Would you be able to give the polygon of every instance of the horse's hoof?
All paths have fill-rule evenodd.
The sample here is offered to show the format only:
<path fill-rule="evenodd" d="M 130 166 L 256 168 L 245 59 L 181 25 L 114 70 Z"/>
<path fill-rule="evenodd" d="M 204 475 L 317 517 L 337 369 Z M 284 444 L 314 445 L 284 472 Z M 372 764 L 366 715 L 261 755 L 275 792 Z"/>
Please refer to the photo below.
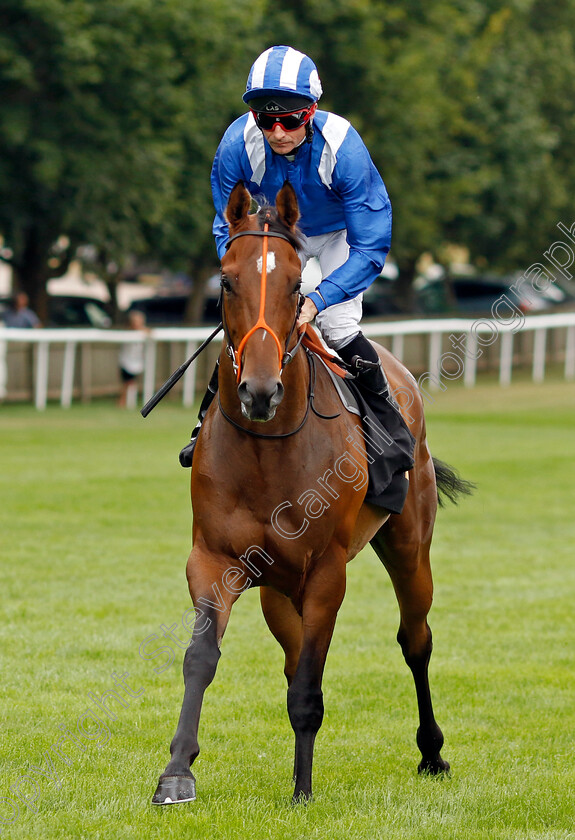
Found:
<path fill-rule="evenodd" d="M 160 778 L 158 786 L 152 800 L 152 804 L 159 805 L 175 804 L 193 801 L 196 799 L 195 780 L 192 776 L 165 776 Z"/>
<path fill-rule="evenodd" d="M 422 760 L 418 767 L 418 773 L 422 775 L 430 775 L 437 776 L 450 774 L 450 764 L 439 756 L 438 758 Z"/>

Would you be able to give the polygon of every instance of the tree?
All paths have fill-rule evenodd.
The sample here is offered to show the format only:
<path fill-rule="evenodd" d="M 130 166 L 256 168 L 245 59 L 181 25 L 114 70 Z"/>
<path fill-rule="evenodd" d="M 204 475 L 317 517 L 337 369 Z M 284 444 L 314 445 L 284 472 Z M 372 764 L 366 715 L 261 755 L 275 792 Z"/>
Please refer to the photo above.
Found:
<path fill-rule="evenodd" d="M 214 213 L 210 181 L 212 162 L 220 139 L 230 122 L 246 110 L 241 98 L 250 64 L 258 50 L 258 34 L 264 10 L 264 0 L 211 0 L 210 4 L 202 0 L 186 0 L 186 4 L 174 3 L 173 40 L 174 50 L 179 57 L 181 68 L 177 81 L 182 93 L 182 108 L 178 128 L 178 163 L 175 185 L 176 200 L 171 214 L 149 230 L 150 249 L 168 266 L 186 271 L 194 280 L 186 320 L 191 322 L 201 320 L 206 282 L 218 264 L 212 229 Z"/>
<path fill-rule="evenodd" d="M 559 206 L 564 202 L 565 174 L 557 156 L 566 139 L 552 126 L 546 113 L 549 91 L 540 72 L 541 62 L 558 59 L 556 69 L 561 66 L 562 58 L 548 56 L 539 29 L 530 23 L 530 3 L 511 3 L 501 9 L 488 14 L 473 43 L 472 64 L 474 68 L 476 95 L 467 101 L 465 109 L 466 125 L 459 138 L 460 164 L 478 176 L 478 188 L 471 206 L 464 212 L 458 209 L 446 229 L 446 236 L 465 243 L 474 259 L 501 269 L 511 269 L 528 265 L 540 256 L 552 236 Z"/>
<path fill-rule="evenodd" d="M 157 8 L 153 0 L 123 0 L 4 0 L 0 15 L 1 82 L 5 93 L 0 128 L 0 229 L 13 253 L 13 264 L 17 279 L 42 315 L 46 281 L 52 274 L 61 274 L 77 243 L 88 241 L 107 250 L 111 258 L 142 247 L 144 225 L 156 223 L 173 199 L 173 174 L 177 155 L 170 129 L 179 109 L 173 82 L 179 66 L 165 35 L 168 19 L 163 5 Z M 64 234 L 69 245 L 58 252 L 53 248 Z"/>
<path fill-rule="evenodd" d="M 12 261 L 18 282 L 42 315 L 47 278 L 61 273 L 81 242 L 95 247 L 99 266 L 113 284 L 128 256 L 148 253 L 152 244 L 158 256 L 206 260 L 213 211 L 209 197 L 209 171 L 215 148 L 231 109 L 231 79 L 237 79 L 238 59 L 258 7 L 258 3 L 190 0 L 4 0 L 0 9 L 0 82 L 5 93 L 0 124 L 0 230 L 13 253 Z"/>
<path fill-rule="evenodd" d="M 573 1 L 495 0 L 466 4 L 451 0 L 298 0 L 287 8 L 268 3 L 268 22 L 271 41 L 289 32 L 290 43 L 315 57 L 325 89 L 323 105 L 348 117 L 359 130 L 387 184 L 394 211 L 392 253 L 399 266 L 406 307 L 418 257 L 426 250 L 439 258 L 449 242 L 466 245 L 476 263 L 502 269 L 526 265 L 542 251 L 575 186 L 573 95 L 575 8 Z"/>
<path fill-rule="evenodd" d="M 449 242 L 467 246 L 476 262 L 500 268 L 528 264 L 549 242 L 559 217 L 569 221 L 570 198 L 575 188 L 575 125 L 572 104 L 572 81 L 575 70 L 575 0 L 488 0 L 467 4 L 451 0 L 294 0 L 288 5 L 262 0 L 35 0 L 0 0 L 0 232 L 11 251 L 17 279 L 41 314 L 46 279 L 62 273 L 79 245 L 89 244 L 112 291 L 129 258 L 142 256 L 189 273 L 196 280 L 192 314 L 199 315 L 204 282 L 217 262 L 211 231 L 213 212 L 209 179 L 212 158 L 225 127 L 244 110 L 241 95 L 251 61 L 271 43 L 289 43 L 315 58 L 326 90 L 321 105 L 349 118 L 362 135 L 388 186 L 394 210 L 392 253 L 399 265 L 406 307 L 418 257 L 427 250 L 439 258 Z"/>

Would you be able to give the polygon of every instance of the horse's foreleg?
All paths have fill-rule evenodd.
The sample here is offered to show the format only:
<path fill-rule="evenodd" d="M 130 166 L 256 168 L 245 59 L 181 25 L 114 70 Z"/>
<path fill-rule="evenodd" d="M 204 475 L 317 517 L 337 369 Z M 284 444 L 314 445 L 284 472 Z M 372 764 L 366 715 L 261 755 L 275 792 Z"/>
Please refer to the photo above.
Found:
<path fill-rule="evenodd" d="M 373 546 L 384 563 L 390 575 L 400 607 L 400 625 L 397 638 L 408 666 L 412 673 L 415 685 L 419 717 L 419 727 L 417 733 L 417 743 L 423 757 L 417 769 L 421 773 L 438 774 L 449 771 L 449 764 L 440 755 L 444 740 L 443 734 L 434 717 L 428 674 L 428 668 L 432 650 L 432 637 L 427 618 L 432 603 L 433 587 L 428 548 L 424 546 L 399 554 L 399 563 L 397 556 L 390 555 L 386 549 L 372 541 Z"/>
<path fill-rule="evenodd" d="M 333 557 L 333 566 L 329 568 L 329 574 L 317 575 L 307 583 L 303 600 L 303 632 L 301 652 L 295 674 L 288 688 L 287 697 L 288 712 L 295 735 L 295 757 L 294 774 L 295 778 L 294 801 L 309 800 L 312 795 L 312 767 L 315 738 L 323 719 L 323 696 L 321 688 L 324 666 L 332 635 L 338 610 L 345 592 L 345 559 L 340 563 Z"/>
<path fill-rule="evenodd" d="M 205 608 L 206 601 L 214 601 L 213 592 L 207 593 L 204 600 L 195 596 L 194 603 L 202 611 L 195 625 L 191 641 L 184 655 L 183 671 L 185 688 L 183 701 L 177 729 L 170 746 L 171 759 L 160 779 L 152 802 L 159 805 L 190 801 L 196 799 L 195 780 L 190 768 L 199 753 L 198 729 L 204 693 L 214 678 L 220 655 L 220 644 L 227 625 L 232 604 L 238 598 L 222 588 L 218 590 L 221 601 L 216 607 Z"/>

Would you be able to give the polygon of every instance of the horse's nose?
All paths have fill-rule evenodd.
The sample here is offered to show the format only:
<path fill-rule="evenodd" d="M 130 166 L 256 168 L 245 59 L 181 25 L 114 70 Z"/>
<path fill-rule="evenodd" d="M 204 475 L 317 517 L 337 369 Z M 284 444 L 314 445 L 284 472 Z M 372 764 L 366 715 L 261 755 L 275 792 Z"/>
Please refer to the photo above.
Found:
<path fill-rule="evenodd" d="M 242 405 L 242 412 L 249 420 L 254 421 L 266 422 L 274 417 L 277 405 L 281 402 L 284 392 L 284 387 L 279 379 L 271 379 L 261 383 L 257 383 L 251 380 L 243 380 L 238 387 L 238 395 Z"/>

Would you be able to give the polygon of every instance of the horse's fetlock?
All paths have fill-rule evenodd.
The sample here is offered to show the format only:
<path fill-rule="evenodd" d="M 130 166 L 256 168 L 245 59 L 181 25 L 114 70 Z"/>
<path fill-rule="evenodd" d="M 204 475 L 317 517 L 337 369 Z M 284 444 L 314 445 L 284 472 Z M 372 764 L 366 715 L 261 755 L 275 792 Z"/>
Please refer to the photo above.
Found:
<path fill-rule="evenodd" d="M 444 736 L 439 726 L 435 723 L 430 729 L 422 730 L 421 726 L 418 728 L 416 738 L 417 744 L 423 756 L 438 755 L 444 744 Z"/>

